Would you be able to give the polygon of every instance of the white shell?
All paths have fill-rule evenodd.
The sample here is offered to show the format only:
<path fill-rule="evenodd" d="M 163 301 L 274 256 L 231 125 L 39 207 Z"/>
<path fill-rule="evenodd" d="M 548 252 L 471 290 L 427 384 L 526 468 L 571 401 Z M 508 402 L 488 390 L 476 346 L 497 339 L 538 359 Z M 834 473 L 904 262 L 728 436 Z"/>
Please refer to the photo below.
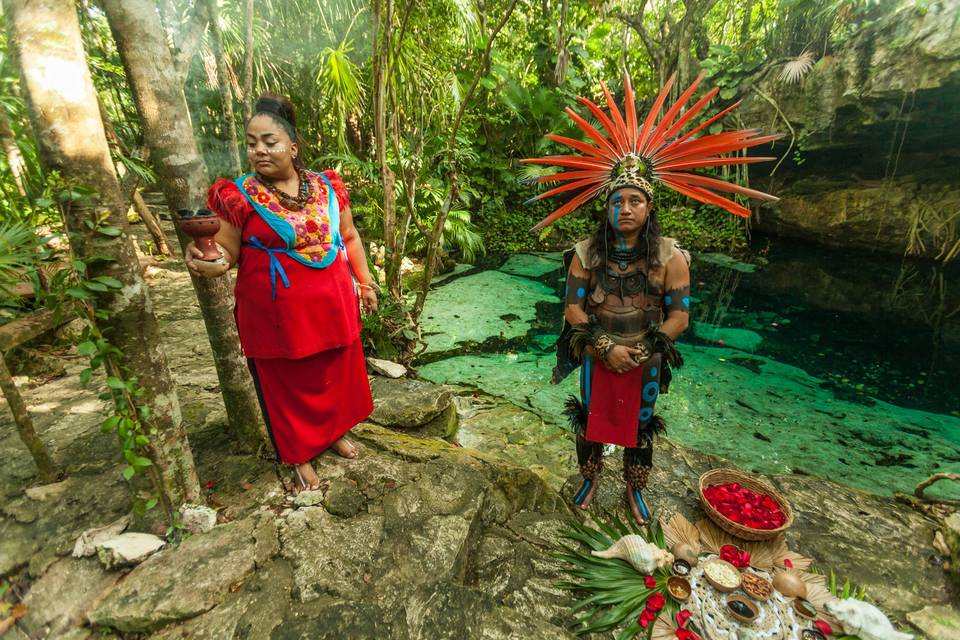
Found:
<path fill-rule="evenodd" d="M 887 617 L 874 605 L 856 599 L 851 598 L 843 600 L 834 600 L 825 604 L 825 610 L 840 623 L 844 633 L 858 636 L 862 640 L 912 640 L 915 636 L 897 631 Z"/>
<path fill-rule="evenodd" d="M 674 555 L 653 544 L 646 542 L 641 535 L 629 534 L 616 541 L 609 549 L 602 551 L 592 551 L 593 556 L 604 558 L 616 558 L 625 560 L 633 566 L 638 572 L 649 575 L 656 569 L 672 564 L 674 560 Z"/>

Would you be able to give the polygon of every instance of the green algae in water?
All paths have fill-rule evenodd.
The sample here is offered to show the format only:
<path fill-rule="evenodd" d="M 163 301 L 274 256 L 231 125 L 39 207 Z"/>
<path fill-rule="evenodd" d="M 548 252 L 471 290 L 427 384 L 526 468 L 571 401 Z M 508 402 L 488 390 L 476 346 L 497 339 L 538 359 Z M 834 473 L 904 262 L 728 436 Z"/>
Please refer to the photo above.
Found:
<path fill-rule="evenodd" d="M 552 254 L 515 254 L 510 256 L 504 264 L 500 267 L 499 271 L 513 275 L 536 279 L 562 268 L 562 253 Z"/>
<path fill-rule="evenodd" d="M 680 342 L 688 364 L 676 374 L 670 391 L 658 404 L 658 410 L 668 421 L 669 437 L 688 446 L 728 458 L 741 468 L 762 473 L 803 473 L 826 478 L 886 496 L 896 491 L 912 492 L 915 485 L 933 472 L 960 471 L 960 421 L 957 417 L 897 406 L 871 397 L 877 387 L 834 367 L 850 362 L 850 346 L 839 341 L 845 334 L 864 339 L 866 326 L 851 334 L 834 313 L 815 324 L 808 308 L 771 299 L 749 301 L 744 309 L 729 305 L 731 291 L 704 291 L 705 304 L 697 306 L 690 336 L 703 341 L 724 340 L 724 347 Z M 544 332 L 544 325 L 555 331 L 560 322 L 562 305 L 550 285 L 493 271 L 461 278 L 436 290 L 428 301 L 445 305 L 443 316 L 429 320 L 431 352 L 455 352 L 458 342 L 480 342 L 500 335 L 529 344 L 518 352 L 457 355 L 419 367 L 420 376 L 430 381 L 469 385 L 541 416 L 543 428 L 520 441 L 508 443 L 518 463 L 538 447 L 554 451 L 563 446 L 558 434 L 569 439 L 561 412 L 566 396 L 578 394 L 578 371 L 558 386 L 549 384 L 555 360 L 552 346 L 557 335 Z M 957 486 L 942 482 L 927 490 L 932 497 L 960 498 Z M 791 344 L 804 359 L 798 367 L 770 357 L 773 342 L 776 358 L 791 354 L 780 349 Z M 558 460 L 553 466 L 541 461 L 559 476 L 576 469 L 572 462 Z M 537 277 L 527 261 L 514 256 L 511 269 Z M 476 424 L 478 437 L 492 435 Z M 464 334 L 462 317 L 472 327 Z M 713 300 L 718 298 L 729 300 L 723 307 Z M 538 302 L 544 318 L 535 317 Z M 873 371 L 860 368 L 858 377 Z M 889 365 L 876 365 L 889 372 Z"/>
<path fill-rule="evenodd" d="M 452 350 L 462 343 L 479 343 L 489 338 L 498 336 L 508 339 L 526 336 L 536 317 L 537 302 L 560 302 L 550 287 L 537 281 L 493 271 L 486 271 L 474 275 L 464 276 L 434 290 L 427 299 L 423 312 L 422 329 L 429 345 L 426 353 L 438 353 Z"/>

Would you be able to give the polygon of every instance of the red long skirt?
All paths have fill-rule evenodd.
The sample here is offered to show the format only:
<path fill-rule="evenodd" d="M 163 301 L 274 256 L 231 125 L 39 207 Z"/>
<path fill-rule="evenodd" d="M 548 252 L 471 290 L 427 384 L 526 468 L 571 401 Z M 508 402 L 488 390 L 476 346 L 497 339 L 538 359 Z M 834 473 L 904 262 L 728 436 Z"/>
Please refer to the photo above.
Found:
<path fill-rule="evenodd" d="M 281 461 L 287 464 L 300 464 L 311 460 L 324 451 L 353 427 L 367 418 L 374 411 L 360 338 L 345 347 L 327 350 L 300 359 L 268 358 L 248 358 L 248 364 L 253 377 L 267 427 Z"/>

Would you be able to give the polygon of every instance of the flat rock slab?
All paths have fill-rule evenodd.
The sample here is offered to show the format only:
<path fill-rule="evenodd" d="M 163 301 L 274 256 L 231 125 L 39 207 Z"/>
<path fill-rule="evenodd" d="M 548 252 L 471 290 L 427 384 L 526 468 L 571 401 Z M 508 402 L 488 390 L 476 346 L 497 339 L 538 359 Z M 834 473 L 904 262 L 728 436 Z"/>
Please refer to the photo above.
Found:
<path fill-rule="evenodd" d="M 24 600 L 28 612 L 17 624 L 31 636 L 44 633 L 50 638 L 61 638 L 72 627 L 83 625 L 86 621 L 86 614 L 99 598 L 120 579 L 122 573 L 105 571 L 96 559 L 80 559 L 66 558 L 57 561 L 33 584 Z"/>
<path fill-rule="evenodd" d="M 372 380 L 371 389 L 374 400 L 374 411 L 369 420 L 384 426 L 403 429 L 413 429 L 423 427 L 435 419 L 439 418 L 452 404 L 453 393 L 448 389 L 441 386 L 415 380 L 401 379 L 393 379 L 377 377 Z"/>
<path fill-rule="evenodd" d="M 89 617 L 91 622 L 131 633 L 152 631 L 171 623 L 189 618 L 209 610 L 224 601 L 230 590 L 278 551 L 277 529 L 272 514 L 259 514 L 243 520 L 222 525 L 205 534 L 192 536 L 180 545 L 157 554 L 135 568 Z"/>
<path fill-rule="evenodd" d="M 145 560 L 151 555 L 161 549 L 165 544 L 164 540 L 151 534 L 131 532 L 120 534 L 102 541 L 97 546 L 97 553 L 102 564 L 108 569 L 137 564 Z"/>
<path fill-rule="evenodd" d="M 954 607 L 942 605 L 940 606 L 928 606 L 919 611 L 907 614 L 907 620 L 930 639 L 939 640 L 949 640 L 960 639 L 960 612 Z"/>
<path fill-rule="evenodd" d="M 391 378 L 400 378 L 406 375 L 408 369 L 401 364 L 386 360 L 370 357 L 365 358 L 369 369 L 380 375 Z"/>

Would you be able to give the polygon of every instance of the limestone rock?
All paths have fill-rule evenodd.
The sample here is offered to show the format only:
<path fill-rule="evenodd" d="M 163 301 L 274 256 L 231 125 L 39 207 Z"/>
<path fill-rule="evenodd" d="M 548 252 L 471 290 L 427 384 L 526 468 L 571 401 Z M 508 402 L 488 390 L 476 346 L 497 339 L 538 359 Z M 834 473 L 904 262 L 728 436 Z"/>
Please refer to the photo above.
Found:
<path fill-rule="evenodd" d="M 131 519 L 128 513 L 114 522 L 104 526 L 86 530 L 77 539 L 73 549 L 72 556 L 78 558 L 91 556 L 97 554 L 97 547 L 102 543 L 122 533 L 129 525 Z"/>
<path fill-rule="evenodd" d="M 373 380 L 371 387 L 375 409 L 369 420 L 384 426 L 403 429 L 413 429 L 424 426 L 442 414 L 452 403 L 453 393 L 444 387 L 414 380 L 382 378 L 378 377 Z"/>
<path fill-rule="evenodd" d="M 383 532 L 383 517 L 374 515 L 360 516 L 342 521 L 329 514 L 320 506 L 296 511 L 285 519 L 280 529 L 281 553 L 294 565 L 294 597 L 305 603 L 326 594 L 353 600 L 359 598 L 365 587 L 365 582 L 372 579 L 369 567 L 378 551 Z"/>
<path fill-rule="evenodd" d="M 61 496 L 68 489 L 71 484 L 70 480 L 64 480 L 56 483 L 30 487 L 26 488 L 24 492 L 29 499 L 36 501 L 45 501 L 49 499 L 56 499 Z"/>
<path fill-rule="evenodd" d="M 376 373 L 391 378 L 401 378 L 407 374 L 407 368 L 400 364 L 390 361 L 371 357 L 367 357 L 366 361 L 369 368 Z"/>
<path fill-rule="evenodd" d="M 943 537 L 946 547 L 949 552 L 951 570 L 956 573 L 960 573 L 960 512 L 952 514 L 944 520 L 943 527 Z"/>
<path fill-rule="evenodd" d="M 324 491 L 321 489 L 310 491 L 302 491 L 293 498 L 293 503 L 299 507 L 308 507 L 320 505 L 324 498 Z"/>
<path fill-rule="evenodd" d="M 193 505 L 185 504 L 180 507 L 181 521 L 186 530 L 194 534 L 205 533 L 213 529 L 217 523 L 217 512 L 213 509 L 204 505 Z"/>
<path fill-rule="evenodd" d="M 141 633 L 154 630 L 171 623 L 190 618 L 209 610 L 223 602 L 230 590 L 238 585 L 278 551 L 277 525 L 271 514 L 259 514 L 243 520 L 224 524 L 203 535 L 190 537 L 177 547 L 165 550 L 137 566 L 103 601 L 89 616 L 91 623 L 133 633 Z"/>
<path fill-rule="evenodd" d="M 102 564 L 108 569 L 139 564 L 164 546 L 165 542 L 160 538 L 151 534 L 132 532 L 120 534 L 102 541 L 97 545 L 96 550 Z"/>
<path fill-rule="evenodd" d="M 918 611 L 907 614 L 906 619 L 927 637 L 931 639 L 941 640 L 951 640 L 960 638 L 960 611 L 953 607 L 945 605 L 928 606 Z"/>
<path fill-rule="evenodd" d="M 95 559 L 59 559 L 33 584 L 24 600 L 28 613 L 17 623 L 31 636 L 44 635 L 49 638 L 62 638 L 69 628 L 85 624 L 87 613 L 104 592 L 113 586 L 121 577 L 121 573 L 105 571 Z"/>

